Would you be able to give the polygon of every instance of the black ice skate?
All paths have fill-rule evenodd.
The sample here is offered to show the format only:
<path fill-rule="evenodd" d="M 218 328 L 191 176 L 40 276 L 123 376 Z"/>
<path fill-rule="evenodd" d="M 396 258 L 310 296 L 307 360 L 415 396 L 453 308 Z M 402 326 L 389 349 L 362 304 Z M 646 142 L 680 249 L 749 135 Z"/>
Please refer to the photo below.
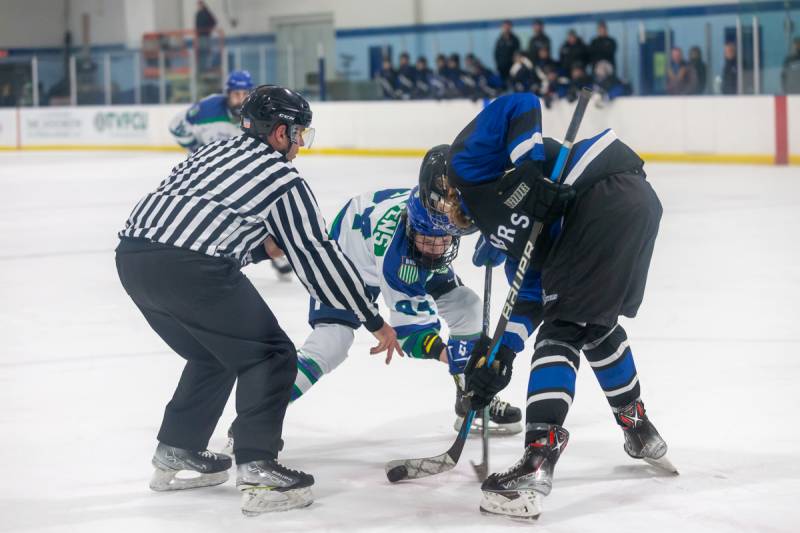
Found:
<path fill-rule="evenodd" d="M 271 260 L 272 267 L 273 267 L 280 281 L 287 281 L 291 280 L 293 271 L 291 266 L 288 260 L 284 257 L 278 257 Z"/>
<path fill-rule="evenodd" d="M 310 505 L 313 501 L 311 487 L 314 483 L 313 476 L 300 471 L 293 470 L 285 467 L 273 459 L 248 462 L 237 466 L 237 487 L 242 493 L 242 513 L 247 516 L 254 516 L 268 512 L 284 511 Z"/>
<path fill-rule="evenodd" d="M 674 474 L 679 472 L 666 457 L 667 445 L 647 416 L 642 401 L 638 399 L 614 412 L 614 416 L 618 423 L 622 427 L 625 439 L 624 450 L 631 458 L 642 459 L 654 466 Z"/>
<path fill-rule="evenodd" d="M 228 481 L 228 470 L 232 464 L 231 458 L 226 455 L 214 453 L 207 450 L 199 451 L 192 451 L 174 447 L 159 443 L 152 459 L 155 470 L 150 482 L 150 488 L 155 491 L 166 491 L 187 489 L 218 485 Z M 190 472 L 190 477 L 178 476 Z"/>
<path fill-rule="evenodd" d="M 489 430 L 491 434 L 500 435 L 510 435 L 519 433 L 522 429 L 521 423 L 522 415 L 521 410 L 495 396 L 489 406 L 490 419 Z M 463 377 L 455 374 L 456 388 L 455 413 L 457 418 L 454 423 L 454 429 L 459 432 L 467 412 L 463 399 Z M 478 410 L 470 428 L 470 434 L 481 434 L 483 423 L 483 410 Z"/>
<path fill-rule="evenodd" d="M 505 472 L 491 474 L 483 483 L 481 487 L 483 494 L 480 509 L 482 513 L 502 515 L 513 518 L 537 519 L 542 509 L 542 499 L 550 493 L 552 486 L 553 471 L 560 455 L 566 446 L 570 435 L 562 426 L 546 424 L 529 424 L 529 429 L 545 431 L 546 435 L 527 446 L 522 458 L 513 466 Z"/>

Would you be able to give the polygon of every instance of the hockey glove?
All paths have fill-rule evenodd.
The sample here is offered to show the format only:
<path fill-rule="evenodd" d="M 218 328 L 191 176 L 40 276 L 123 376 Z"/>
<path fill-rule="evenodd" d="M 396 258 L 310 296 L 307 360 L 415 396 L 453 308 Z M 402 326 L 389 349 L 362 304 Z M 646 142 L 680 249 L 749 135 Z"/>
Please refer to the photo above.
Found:
<path fill-rule="evenodd" d="M 482 235 L 477 242 L 475 250 L 472 259 L 473 264 L 477 267 L 483 267 L 487 266 L 493 268 L 502 264 L 505 260 L 505 254 L 500 250 L 489 243 Z"/>
<path fill-rule="evenodd" d="M 541 177 L 531 181 L 532 189 L 531 200 L 528 205 L 529 205 L 531 216 L 536 220 L 540 221 L 546 226 L 557 220 L 563 216 L 568 203 L 574 198 L 576 193 L 570 185 L 564 184 L 558 184 L 545 177 Z"/>
<path fill-rule="evenodd" d="M 513 361 L 516 354 L 508 347 L 501 344 L 491 365 L 487 367 L 488 350 L 492 340 L 483 335 L 473 348 L 470 359 L 465 369 L 466 384 L 465 391 L 471 398 L 471 409 L 479 410 L 489 405 L 496 394 L 507 386 L 511 378 Z"/>

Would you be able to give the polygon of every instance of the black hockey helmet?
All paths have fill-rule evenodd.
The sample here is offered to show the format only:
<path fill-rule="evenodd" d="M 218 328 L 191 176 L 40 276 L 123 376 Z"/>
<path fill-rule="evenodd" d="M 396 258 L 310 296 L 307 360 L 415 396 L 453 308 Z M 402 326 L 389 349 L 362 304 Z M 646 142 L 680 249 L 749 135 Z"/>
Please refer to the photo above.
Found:
<path fill-rule="evenodd" d="M 431 148 L 424 157 L 419 171 L 419 193 L 423 205 L 428 211 L 435 226 L 455 236 L 466 235 L 475 232 L 477 228 L 473 224 L 457 225 L 448 217 L 448 212 L 452 211 L 449 204 L 461 201 L 456 190 L 449 185 L 447 176 L 448 170 L 447 163 L 451 145 L 443 144 Z"/>
<path fill-rule="evenodd" d="M 312 119 L 312 113 L 308 101 L 300 94 L 292 90 L 274 85 L 262 85 L 255 88 L 247 97 L 241 106 L 241 129 L 247 133 L 266 142 L 268 137 L 276 127 L 282 124 L 286 125 L 289 138 L 291 143 L 297 144 L 301 135 L 307 148 L 313 143 L 314 129 L 310 127 Z"/>

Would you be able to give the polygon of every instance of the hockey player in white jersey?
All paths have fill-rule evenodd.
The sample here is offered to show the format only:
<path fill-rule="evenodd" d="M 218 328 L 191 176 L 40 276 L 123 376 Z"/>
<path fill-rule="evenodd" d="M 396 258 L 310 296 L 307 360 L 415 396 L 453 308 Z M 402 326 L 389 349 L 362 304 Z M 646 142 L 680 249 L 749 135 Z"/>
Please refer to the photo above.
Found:
<path fill-rule="evenodd" d="M 251 74 L 245 70 L 238 70 L 230 73 L 226 81 L 225 94 L 211 94 L 193 105 L 186 112 L 182 111 L 174 117 L 169 126 L 170 131 L 177 143 L 191 153 L 201 146 L 215 141 L 227 139 L 241 135 L 240 120 L 240 107 L 254 86 Z M 270 261 L 280 280 L 285 281 L 291 279 L 292 270 L 286 257 L 276 256 Z"/>
<path fill-rule="evenodd" d="M 450 227 L 453 235 L 435 226 L 415 189 L 392 189 L 366 193 L 350 199 L 331 224 L 330 233 L 356 267 L 376 299 L 380 293 L 391 313 L 390 319 L 405 353 L 414 358 L 439 360 L 447 364 L 456 384 L 456 429 L 460 428 L 465 412 L 460 402 L 463 389 L 463 372 L 474 343 L 481 335 L 482 299 L 471 289 L 463 285 L 451 265 L 458 251 L 460 232 Z M 292 394 L 293 401 L 308 391 L 322 376 L 331 372 L 346 358 L 354 339 L 354 332 L 360 325 L 352 313 L 328 307 L 312 299 L 309 320 L 314 329 L 298 352 L 298 372 Z M 490 431 L 511 434 L 521 431 L 521 410 L 495 397 L 490 404 Z M 440 145 L 429 151 L 422 163 L 421 174 L 446 176 L 446 156 L 450 146 Z M 440 318 L 449 325 L 449 340 L 442 339 Z M 471 430 L 479 429 L 483 419 L 478 419 Z"/>

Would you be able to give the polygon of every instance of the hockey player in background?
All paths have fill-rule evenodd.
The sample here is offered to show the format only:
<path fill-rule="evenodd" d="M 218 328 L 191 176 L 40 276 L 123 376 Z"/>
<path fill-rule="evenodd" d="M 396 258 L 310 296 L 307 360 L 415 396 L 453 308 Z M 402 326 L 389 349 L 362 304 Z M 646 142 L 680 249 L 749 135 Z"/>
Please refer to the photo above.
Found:
<path fill-rule="evenodd" d="M 242 267 L 268 254 L 264 244 L 270 235 L 287 256 L 301 282 L 312 296 L 332 307 L 351 310 L 380 343 L 371 353 L 401 351 L 394 330 L 381 317 L 358 270 L 328 235 L 314 196 L 292 163 L 301 147 L 313 141 L 310 104 L 297 92 L 266 84 L 255 89 L 243 103 L 242 135 L 206 145 L 178 164 L 157 189 L 140 199 L 121 232 L 115 260 L 122 285 L 155 332 L 186 361 L 178 386 L 165 411 L 153 460 L 154 472 L 150 488 L 159 491 L 216 485 L 227 481 L 231 458 L 205 449 L 235 383 L 237 417 L 232 427 L 236 438 L 237 487 L 242 493 L 242 511 L 249 515 L 310 505 L 313 476 L 284 467 L 276 459 L 280 450 L 283 421 L 297 371 L 296 349 L 252 283 L 240 272 Z M 180 477 L 181 471 L 192 471 L 196 477 Z"/>
<path fill-rule="evenodd" d="M 228 75 L 225 86 L 225 94 L 211 94 L 190 107 L 188 111 L 180 113 L 174 117 L 169 126 L 169 130 L 179 145 L 191 152 L 208 143 L 241 135 L 240 122 L 240 109 L 243 102 L 254 86 L 251 74 L 245 70 L 236 70 Z M 291 278 L 292 269 L 285 257 L 277 256 L 270 261 L 280 280 L 287 281 Z"/>
<path fill-rule="evenodd" d="M 462 228 L 475 223 L 489 243 L 509 257 L 508 271 L 512 278 L 535 219 L 546 225 L 538 240 L 521 293 L 540 294 L 538 307 L 525 297 L 517 303 L 508 330 L 529 331 L 541 320 L 530 368 L 523 457 L 507 471 L 493 474 L 482 484 L 481 511 L 514 517 L 535 518 L 541 513 L 541 499 L 551 491 L 554 468 L 569 439 L 563 425 L 574 397 L 576 375 L 582 350 L 606 396 L 614 417 L 624 433 L 624 449 L 630 456 L 675 471 L 665 457 L 667 446 L 646 414 L 640 395 L 639 379 L 625 330 L 618 323 L 619 315 L 634 317 L 641 303 L 662 209 L 656 194 L 646 180 L 642 160 L 610 130 L 575 144 L 566 166 L 564 185 L 558 186 L 548 179 L 560 146 L 556 140 L 542 138 L 540 101 L 530 93 L 502 96 L 485 108 L 457 137 L 450 153 L 448 180 L 422 193 L 427 205 L 448 214 L 450 222 Z M 480 409 L 509 383 L 516 350 L 502 342 L 491 367 L 485 364 L 490 339 L 483 338 L 474 348 L 466 369 L 467 392 L 475 409 Z M 526 327 L 514 326 L 515 320 Z"/>

